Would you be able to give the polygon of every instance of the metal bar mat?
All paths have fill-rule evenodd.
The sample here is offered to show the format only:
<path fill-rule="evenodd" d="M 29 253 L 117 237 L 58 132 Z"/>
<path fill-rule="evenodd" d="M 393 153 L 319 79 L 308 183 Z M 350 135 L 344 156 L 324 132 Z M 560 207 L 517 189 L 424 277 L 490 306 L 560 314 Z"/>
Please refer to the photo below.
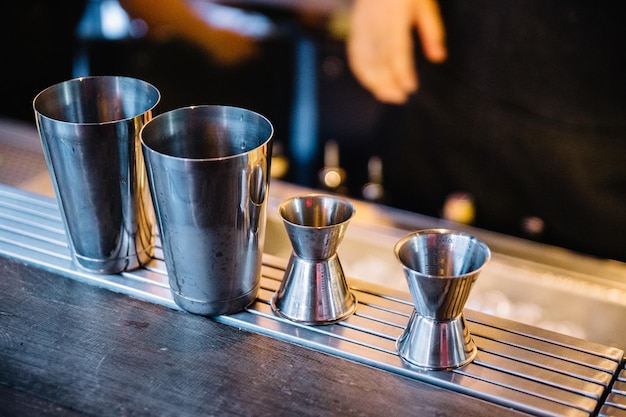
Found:
<path fill-rule="evenodd" d="M 245 311 L 232 315 L 214 317 L 215 321 L 300 345 L 332 355 L 468 395 L 534 415 L 547 416 L 584 416 L 604 414 L 609 411 L 626 413 L 625 389 L 626 379 L 622 370 L 624 351 L 470 310 L 464 311 L 470 330 L 479 349 L 477 357 L 471 364 L 451 372 L 423 371 L 404 363 L 396 353 L 395 342 L 404 329 L 413 308 L 409 294 L 373 290 L 365 282 L 349 280 L 358 300 L 358 309 L 354 315 L 339 323 L 325 326 L 310 326 L 293 323 L 274 314 L 268 302 L 282 279 L 287 260 L 265 254 L 260 291 L 256 302 Z M 65 233 L 55 200 L 9 187 L 0 185 L 0 254 L 67 277 L 178 310 L 171 296 L 161 249 L 157 248 L 155 257 L 149 265 L 136 271 L 114 275 L 96 275 L 77 270 L 72 263 L 65 238 Z"/>

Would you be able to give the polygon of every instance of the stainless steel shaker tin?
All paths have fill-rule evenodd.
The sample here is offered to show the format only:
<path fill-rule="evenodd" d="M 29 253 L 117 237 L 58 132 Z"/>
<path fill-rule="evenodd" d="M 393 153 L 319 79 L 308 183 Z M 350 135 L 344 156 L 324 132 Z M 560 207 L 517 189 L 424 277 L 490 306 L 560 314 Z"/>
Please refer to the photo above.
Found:
<path fill-rule="evenodd" d="M 203 315 L 229 314 L 241 310 L 254 301 L 259 287 L 266 220 L 273 127 L 268 119 L 250 110 L 228 106 L 206 105 L 180 108 L 155 117 L 142 129 L 141 138 L 173 298 L 180 307 L 190 312 Z"/>
<path fill-rule="evenodd" d="M 139 140 L 139 131 L 152 116 L 152 111 L 160 100 L 160 93 L 153 85 L 138 79 L 116 76 L 95 76 L 69 80 L 46 88 L 34 98 L 33 105 L 38 129 L 53 185 L 65 226 L 72 259 L 80 268 L 97 273 L 115 273 L 139 267 L 151 259 L 154 245 L 154 217 Z"/>

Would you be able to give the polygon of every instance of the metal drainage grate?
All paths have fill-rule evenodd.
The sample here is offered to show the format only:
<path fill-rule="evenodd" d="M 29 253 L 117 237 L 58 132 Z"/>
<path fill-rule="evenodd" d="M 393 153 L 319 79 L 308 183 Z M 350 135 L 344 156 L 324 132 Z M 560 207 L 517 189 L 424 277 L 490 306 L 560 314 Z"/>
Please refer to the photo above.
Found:
<path fill-rule="evenodd" d="M 601 417 L 615 416 L 613 417 L 626 416 L 626 369 L 622 368 L 619 373 L 617 379 L 612 386 L 611 390 L 602 406 L 598 415 Z"/>
<path fill-rule="evenodd" d="M 622 387 L 626 382 L 624 370 L 613 387 L 614 376 L 621 370 L 622 350 L 567 336 L 469 310 L 465 312 L 470 330 L 479 349 L 477 357 L 471 364 L 451 372 L 422 371 L 404 363 L 395 352 L 395 341 L 405 327 L 413 307 L 409 295 L 369 290 L 366 283 L 351 285 L 359 304 L 355 314 L 342 322 L 326 326 L 310 326 L 293 323 L 274 314 L 268 302 L 280 283 L 287 260 L 265 254 L 260 291 L 256 302 L 245 311 L 232 315 L 215 317 L 216 321 L 304 346 L 333 355 L 452 390 L 535 415 L 548 416 L 586 416 L 613 411 L 626 411 Z M 0 185 L 0 254 L 94 285 L 178 310 L 170 294 L 165 266 L 160 248 L 150 264 L 140 270 L 114 275 L 94 275 L 74 269 L 68 250 L 62 223 L 55 200 Z M 604 403 L 606 395 L 610 403 Z"/>

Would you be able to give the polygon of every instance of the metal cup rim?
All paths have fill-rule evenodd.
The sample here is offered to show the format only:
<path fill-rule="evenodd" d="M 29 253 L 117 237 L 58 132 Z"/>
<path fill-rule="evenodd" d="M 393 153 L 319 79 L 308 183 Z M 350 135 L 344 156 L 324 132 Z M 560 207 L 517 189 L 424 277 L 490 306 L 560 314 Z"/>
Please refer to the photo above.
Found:
<path fill-rule="evenodd" d="M 203 104 L 201 105 L 193 105 L 176 108 L 165 112 L 155 116 L 142 127 L 139 133 L 140 141 L 144 150 L 173 160 L 200 162 L 205 161 L 219 161 L 239 158 L 243 155 L 255 150 L 260 149 L 267 145 L 272 139 L 275 132 L 274 127 L 270 120 L 262 114 L 246 108 L 236 106 Z M 157 150 L 145 140 L 145 132 L 164 119 L 172 117 L 180 113 L 184 113 L 196 111 L 205 112 L 219 110 L 232 110 L 241 111 L 255 116 L 267 124 L 269 131 L 266 138 L 255 147 L 245 151 L 222 156 L 210 157 L 191 157 L 179 156 Z"/>
<path fill-rule="evenodd" d="M 131 120 L 143 114 L 153 111 L 161 100 L 161 93 L 154 85 L 144 80 L 137 78 L 125 76 L 107 75 L 95 75 L 91 76 L 78 77 L 59 82 L 49 86 L 38 93 L 34 98 L 32 102 L 33 109 L 39 117 L 59 123 L 63 123 L 68 125 L 89 126 L 96 126 L 120 123 L 126 121 Z M 46 95 L 51 94 L 51 92 L 69 84 L 91 82 L 91 81 L 108 80 L 125 80 L 137 82 L 144 85 L 155 94 L 155 99 L 142 111 L 124 118 L 118 118 L 106 121 L 92 122 L 75 122 L 49 116 L 43 112 L 38 108 L 38 104 Z"/>
<path fill-rule="evenodd" d="M 411 273 L 418 273 L 422 279 L 435 279 L 439 280 L 444 279 L 462 279 L 480 273 L 491 260 L 492 254 L 488 245 L 480 239 L 470 233 L 448 228 L 432 228 L 430 229 L 423 229 L 414 231 L 401 238 L 394 246 L 394 254 L 404 270 Z M 436 275 L 418 271 L 406 266 L 400 256 L 400 250 L 405 244 L 416 237 L 429 234 L 434 234 L 443 235 L 447 234 L 457 236 L 462 236 L 474 241 L 485 250 L 485 259 L 481 266 L 472 270 L 462 274 L 446 275 Z"/>
<path fill-rule="evenodd" d="M 279 216 L 284 222 L 302 229 L 313 229 L 322 230 L 330 228 L 335 228 L 348 222 L 353 218 L 356 213 L 356 209 L 352 203 L 348 199 L 329 194 L 319 193 L 307 193 L 309 194 L 300 195 L 291 197 L 280 203 L 278 207 Z M 336 202 L 340 202 L 349 208 L 350 212 L 346 215 L 344 219 L 335 223 L 321 226 L 309 225 L 304 224 L 292 221 L 288 219 L 284 216 L 284 209 L 298 200 L 303 200 L 305 199 L 312 199 L 319 200 L 323 199 L 332 200 Z"/>

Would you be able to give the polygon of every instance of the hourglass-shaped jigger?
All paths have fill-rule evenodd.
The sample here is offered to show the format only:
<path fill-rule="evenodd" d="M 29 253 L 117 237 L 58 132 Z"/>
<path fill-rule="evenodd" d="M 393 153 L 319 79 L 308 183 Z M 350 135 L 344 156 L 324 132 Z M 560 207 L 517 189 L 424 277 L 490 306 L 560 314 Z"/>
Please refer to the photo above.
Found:
<path fill-rule="evenodd" d="M 438 370 L 450 370 L 464 365 L 472 361 L 476 355 L 477 349 L 472 339 L 463 314 L 463 309 L 473 285 L 482 269 L 490 259 L 491 253 L 487 245 L 469 234 L 443 229 L 430 229 L 411 233 L 399 241 L 395 246 L 394 251 L 403 268 L 414 304 L 414 309 L 405 330 L 397 341 L 396 347 L 400 356 L 409 363 L 425 369 Z"/>
<path fill-rule="evenodd" d="M 357 306 L 356 299 L 349 289 L 336 251 L 343 237 L 349 222 L 355 211 L 353 205 L 347 200 L 328 195 L 310 194 L 285 200 L 279 207 L 279 213 L 282 218 L 293 249 L 282 281 L 271 301 L 272 308 L 278 314 L 291 320 L 307 324 L 319 325 L 332 323 L 344 319 L 355 311 Z"/>

